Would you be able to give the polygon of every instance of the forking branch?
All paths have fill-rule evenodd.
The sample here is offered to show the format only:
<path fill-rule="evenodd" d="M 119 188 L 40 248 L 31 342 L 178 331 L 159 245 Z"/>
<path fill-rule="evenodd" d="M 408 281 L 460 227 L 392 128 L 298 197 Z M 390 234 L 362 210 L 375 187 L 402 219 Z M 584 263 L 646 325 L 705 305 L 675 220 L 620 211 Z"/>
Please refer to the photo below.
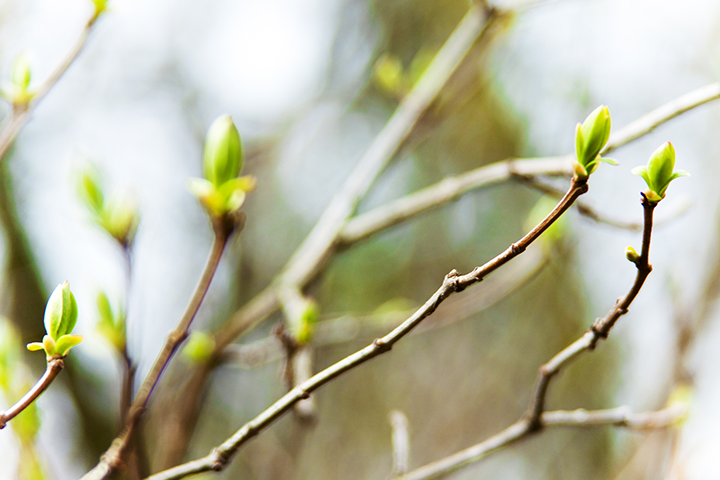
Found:
<path fill-rule="evenodd" d="M 154 480 L 164 480 L 184 478 L 189 475 L 207 471 L 222 471 L 242 445 L 273 423 L 300 401 L 308 398 L 311 393 L 346 372 L 391 349 L 393 345 L 409 333 L 424 319 L 432 314 L 443 301 L 455 292 L 459 292 L 476 283 L 523 252 L 567 210 L 578 197 L 588 190 L 587 180 L 574 177 L 571 186 L 565 195 L 550 213 L 536 226 L 518 241 L 512 244 L 503 252 L 483 265 L 464 275 L 453 270 L 446 275 L 441 286 L 426 303 L 409 318 L 387 335 L 377 339 L 370 345 L 323 370 L 306 381 L 298 384 L 288 393 L 255 418 L 246 424 L 206 457 L 171 468 L 147 478 Z"/>

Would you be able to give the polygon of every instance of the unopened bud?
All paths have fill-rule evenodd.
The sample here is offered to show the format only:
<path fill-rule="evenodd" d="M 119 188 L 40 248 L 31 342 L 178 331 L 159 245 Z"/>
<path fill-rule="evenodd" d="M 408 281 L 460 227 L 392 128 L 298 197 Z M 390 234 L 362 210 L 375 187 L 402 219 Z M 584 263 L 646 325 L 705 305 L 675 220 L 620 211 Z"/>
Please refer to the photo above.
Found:
<path fill-rule="evenodd" d="M 231 117 L 227 115 L 222 115 L 215 120 L 208 130 L 204 147 L 203 170 L 205 178 L 218 187 L 238 176 L 242 168 L 243 160 L 243 150 L 240 137 Z"/>

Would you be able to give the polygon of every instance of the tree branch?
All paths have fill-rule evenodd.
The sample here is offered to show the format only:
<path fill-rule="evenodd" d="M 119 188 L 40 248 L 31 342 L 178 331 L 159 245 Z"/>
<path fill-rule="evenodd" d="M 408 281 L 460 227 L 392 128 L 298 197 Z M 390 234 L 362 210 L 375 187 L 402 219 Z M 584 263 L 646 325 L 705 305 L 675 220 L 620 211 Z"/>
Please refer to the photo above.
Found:
<path fill-rule="evenodd" d="M 43 83 L 38 87 L 32 100 L 25 108 L 19 109 L 14 108 L 9 119 L 0 132 L 0 163 L 4 159 L 17 136 L 22 129 L 29 120 L 33 112 L 37 106 L 66 72 L 82 51 L 86 45 L 89 34 L 99 17 L 97 15 L 93 15 L 86 24 L 79 38 L 63 60 Z"/>
<path fill-rule="evenodd" d="M 454 177 L 449 177 L 436 184 L 376 208 L 354 218 L 347 223 L 340 233 L 340 243 L 348 245 L 437 207 L 457 199 L 474 190 L 506 181 L 514 176 L 531 177 L 541 175 L 572 175 L 572 168 L 570 163 L 574 156 L 570 156 L 529 159 L 512 159 L 494 163 Z M 714 83 L 688 93 L 652 111 L 611 134 L 610 139 L 601 153 L 604 155 L 649 133 L 662 124 L 694 108 L 720 98 L 720 83 Z"/>
<path fill-rule="evenodd" d="M 202 275 L 190 301 L 176 328 L 168 334 L 164 345 L 139 389 L 128 412 L 127 419 L 123 430 L 103 456 L 98 464 L 92 470 L 82 477 L 82 480 L 98 480 L 107 478 L 111 473 L 122 465 L 122 460 L 126 450 L 153 391 L 172 356 L 188 335 L 188 329 L 198 311 L 221 259 L 230 231 L 222 226 L 216 225 L 214 229 L 215 235 L 213 245 Z"/>
<path fill-rule="evenodd" d="M 621 407 L 613 409 L 590 411 L 585 410 L 544 412 L 541 417 L 541 421 L 545 427 L 566 427 L 585 428 L 599 426 L 615 426 L 638 430 L 664 428 L 668 427 L 682 420 L 687 414 L 687 407 L 678 404 L 658 411 L 633 414 L 628 407 Z M 405 475 L 393 478 L 393 480 L 427 480 L 440 477 L 476 461 L 497 450 L 529 436 L 534 432 L 528 419 L 523 418 L 499 433 L 476 445 L 445 458 L 417 469 Z"/>
<path fill-rule="evenodd" d="M 19 401 L 6 411 L 0 414 L 0 429 L 4 428 L 6 424 L 34 402 L 50 385 L 64 367 L 64 358 L 52 358 L 47 362 L 46 371 L 34 386 Z"/>
<path fill-rule="evenodd" d="M 331 201 L 311 232 L 293 255 L 275 283 L 280 284 L 284 283 L 304 287 L 326 262 L 336 246 L 341 229 L 355 210 L 357 204 L 405 141 L 424 112 L 433 101 L 481 34 L 487 30 L 487 26 L 497 13 L 493 10 L 488 11 L 479 6 L 473 6 L 458 25 L 421 78 L 400 104 L 381 132 L 376 137 L 343 186 Z M 263 318 L 249 317 L 241 310 L 216 335 L 217 352 L 255 325 Z M 268 296 L 276 293 L 266 290 L 262 294 L 262 304 L 270 304 Z M 273 307 L 271 314 L 280 306 L 276 298 Z"/>
<path fill-rule="evenodd" d="M 649 250 L 655 204 L 648 202 L 645 196 L 641 194 L 644 214 L 644 224 L 642 250 L 640 257 L 634 261 L 637 271 L 635 280 L 629 292 L 612 307 L 605 317 L 597 319 L 584 335 L 556 355 L 548 362 L 540 367 L 538 376 L 529 407 L 521 419 L 501 432 L 477 445 L 430 464 L 395 480 L 417 480 L 435 478 L 450 472 L 479 459 L 491 452 L 514 442 L 547 426 L 562 425 L 566 426 L 578 424 L 582 426 L 602 424 L 607 423 L 626 426 L 643 425 L 642 420 L 628 422 L 617 409 L 606 411 L 605 416 L 599 414 L 588 417 L 584 411 L 569 412 L 546 414 L 544 410 L 547 391 L 550 381 L 557 373 L 584 352 L 593 349 L 599 339 L 606 338 L 610 330 L 619 318 L 626 313 L 628 308 L 636 297 L 651 269 L 649 262 Z M 660 424 L 667 425 L 659 420 L 642 417 L 648 425 Z M 680 416 L 672 418 L 679 421 Z M 661 420 L 669 417 L 662 415 Z"/>
<path fill-rule="evenodd" d="M 587 179 L 579 179 L 575 177 L 567 193 L 547 216 L 527 234 L 496 257 L 465 275 L 460 275 L 455 269 L 446 275 L 442 285 L 429 300 L 408 319 L 384 337 L 377 339 L 370 345 L 323 370 L 306 381 L 299 384 L 254 419 L 247 423 L 233 435 L 204 458 L 171 468 L 148 478 L 153 480 L 182 478 L 188 475 L 205 471 L 222 471 L 242 445 L 273 423 L 300 401 L 309 397 L 312 392 L 346 372 L 391 349 L 393 345 L 406 335 L 425 318 L 431 315 L 443 301 L 455 292 L 460 292 L 472 285 L 481 281 L 484 277 L 519 255 L 566 211 L 578 197 L 588 190 Z"/>

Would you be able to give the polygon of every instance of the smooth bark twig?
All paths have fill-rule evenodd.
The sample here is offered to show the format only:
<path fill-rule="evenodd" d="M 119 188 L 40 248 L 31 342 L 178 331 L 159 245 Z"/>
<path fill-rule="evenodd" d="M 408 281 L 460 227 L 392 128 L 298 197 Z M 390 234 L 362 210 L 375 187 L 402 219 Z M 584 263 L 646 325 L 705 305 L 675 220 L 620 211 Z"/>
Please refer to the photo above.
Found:
<path fill-rule="evenodd" d="M 346 372 L 390 350 L 392 346 L 409 333 L 425 318 L 431 315 L 443 301 L 455 292 L 459 292 L 476 283 L 520 254 L 564 213 L 578 197 L 588 191 L 587 180 L 575 177 L 568 191 L 551 212 L 536 226 L 518 241 L 512 244 L 503 252 L 483 265 L 475 268 L 469 273 L 461 276 L 455 269 L 446 275 L 441 286 L 430 299 L 409 318 L 388 334 L 359 351 L 328 367 L 307 380 L 296 385 L 293 389 L 256 417 L 241 428 L 221 445 L 217 447 L 206 457 L 177 466 L 151 476 L 147 479 L 158 480 L 178 479 L 189 475 L 206 471 L 222 471 L 242 445 L 273 423 L 300 401 L 308 398 L 312 392 Z"/>
<path fill-rule="evenodd" d="M 187 338 L 189 328 L 207 292 L 220 261 L 231 230 L 216 225 L 214 229 L 215 234 L 212 248 L 203 272 L 197 286 L 185 311 L 175 329 L 168 334 L 164 345 L 139 389 L 128 412 L 127 419 L 122 431 L 102 457 L 100 462 L 92 470 L 82 477 L 83 480 L 99 480 L 105 478 L 122 465 L 124 455 L 131 439 L 153 391 L 173 355 L 183 341 Z"/>
<path fill-rule="evenodd" d="M 50 385 L 64 367 L 64 358 L 52 358 L 47 362 L 46 371 L 34 386 L 17 402 L 5 412 L 0 413 L 0 429 L 4 428 L 6 424 L 33 403 Z"/>
<path fill-rule="evenodd" d="M 641 254 L 634 262 L 637 271 L 635 280 L 629 292 L 614 305 L 604 317 L 596 319 L 588 331 L 580 338 L 557 354 L 548 362 L 540 367 L 529 408 L 520 420 L 496 435 L 472 447 L 420 468 L 396 480 L 421 480 L 438 477 L 480 459 L 493 451 L 506 446 L 522 438 L 539 431 L 545 427 L 561 424 L 565 426 L 574 425 L 585 426 L 603 424 L 613 424 L 625 426 L 637 426 L 643 424 L 640 420 L 628 422 L 625 417 L 618 418 L 611 413 L 606 417 L 596 415 L 587 417 L 586 413 L 577 413 L 573 415 L 545 412 L 545 402 L 549 383 L 553 377 L 585 351 L 593 350 L 599 340 L 607 337 L 611 329 L 620 317 L 626 313 L 639 292 L 652 269 L 649 263 L 649 251 L 653 221 L 653 213 L 656 205 L 650 202 L 641 193 L 644 216 L 643 236 Z M 653 418 L 649 425 L 667 426 L 673 421 L 663 422 Z M 681 417 L 677 411 L 678 415 L 671 417 L 678 421 Z M 605 411 L 621 413 L 616 409 Z"/>
<path fill-rule="evenodd" d="M 649 412 L 632 413 L 628 407 L 620 407 L 612 409 L 591 411 L 582 409 L 573 411 L 554 411 L 544 412 L 541 416 L 541 421 L 545 427 L 568 427 L 585 428 L 601 426 L 614 426 L 637 430 L 666 428 L 682 420 L 687 414 L 687 408 L 683 405 L 674 405 L 662 410 Z M 442 459 L 419 468 L 401 476 L 396 477 L 392 480 L 427 480 L 441 477 L 480 459 L 497 450 L 529 436 L 533 432 L 530 422 L 526 417 L 522 419 L 495 435 L 480 443 Z"/>
<path fill-rule="evenodd" d="M 315 276 L 334 250 L 341 230 L 356 208 L 358 203 L 406 140 L 422 115 L 437 96 L 486 27 L 493 13 L 475 5 L 468 12 L 451 35 L 416 85 L 402 101 L 383 129 L 375 138 L 343 186 L 330 202 L 313 229 L 293 255 L 275 283 L 280 285 L 287 284 L 303 287 Z M 230 320 L 215 337 L 219 351 L 261 320 L 239 313 Z M 261 293 L 263 303 L 268 303 L 268 296 L 275 296 L 274 287 L 270 291 Z M 272 312 L 277 310 L 279 303 L 276 297 Z"/>
<path fill-rule="evenodd" d="M 4 159 L 17 136 L 22 129 L 29 120 L 33 112 L 37 106 L 66 72 L 82 51 L 86 45 L 89 34 L 99 18 L 97 15 L 93 15 L 86 24 L 80 36 L 66 56 L 50 75 L 36 90 L 32 100 L 23 108 L 13 109 L 9 120 L 4 126 L 0 132 L 0 163 Z"/>

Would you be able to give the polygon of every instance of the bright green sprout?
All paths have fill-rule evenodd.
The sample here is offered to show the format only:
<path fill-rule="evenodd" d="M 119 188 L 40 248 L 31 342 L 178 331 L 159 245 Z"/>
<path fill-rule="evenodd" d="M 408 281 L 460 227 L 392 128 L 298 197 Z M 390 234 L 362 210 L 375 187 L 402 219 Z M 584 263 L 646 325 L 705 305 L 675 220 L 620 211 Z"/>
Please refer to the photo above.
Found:
<path fill-rule="evenodd" d="M 576 176 L 581 179 L 585 179 L 599 167 L 600 162 L 604 162 L 613 165 L 619 164 L 614 160 L 601 157 L 600 152 L 606 144 L 609 138 L 611 127 L 611 119 L 607 106 L 600 105 L 585 120 L 582 124 L 577 123 L 576 130 L 576 161 L 573 162 L 574 171 Z"/>
<path fill-rule="evenodd" d="M 117 193 L 108 198 L 104 195 L 101 176 L 98 170 L 94 165 L 89 164 L 79 173 L 78 195 L 92 215 L 94 223 L 121 244 L 123 248 L 128 247 L 133 241 L 139 222 L 139 216 L 137 204 L 131 196 L 123 193 Z"/>
<path fill-rule="evenodd" d="M 669 142 L 665 142 L 651 155 L 647 166 L 640 166 L 633 169 L 632 173 L 641 176 L 645 181 L 649 189 L 643 193 L 649 202 L 656 204 L 665 197 L 667 187 L 669 186 L 670 182 L 677 178 L 691 175 L 683 170 L 674 170 L 675 162 L 675 151 L 673 145 Z"/>
<path fill-rule="evenodd" d="M 32 100 L 35 94 L 29 87 L 31 79 L 31 72 L 29 62 L 25 53 L 20 53 L 14 60 L 11 67 L 10 82 L 0 90 L 0 94 L 13 105 L 13 109 L 19 109 L 24 110 Z"/>
<path fill-rule="evenodd" d="M 212 336 L 202 331 L 192 331 L 186 344 L 182 351 L 183 357 L 193 363 L 198 364 L 205 363 L 212 355 L 215 349 L 216 344 Z"/>
<path fill-rule="evenodd" d="M 240 209 L 244 202 L 247 194 L 255 188 L 256 184 L 254 177 L 250 176 L 238 177 L 243 165 L 244 155 L 241 139 L 231 117 L 227 115 L 223 115 L 214 121 L 208 132 L 205 143 L 203 159 L 203 168 L 204 178 L 191 178 L 188 186 L 191 191 L 198 199 L 211 217 L 217 218 L 236 211 Z"/>
<path fill-rule="evenodd" d="M 42 342 L 35 342 L 28 344 L 27 348 L 31 351 L 45 350 L 48 361 L 54 358 L 61 358 L 66 356 L 70 349 L 80 344 L 83 340 L 83 336 L 71 334 L 77 321 L 77 304 L 66 280 L 65 282 L 57 286 L 51 295 L 47 303 L 44 318 L 44 323 L 47 334 L 43 338 Z"/>
<path fill-rule="evenodd" d="M 113 311 L 108 298 L 104 292 L 100 292 L 96 298 L 97 307 L 100 317 L 97 327 L 98 332 L 115 348 L 118 353 L 123 354 L 126 348 L 126 317 L 124 312 L 120 309 Z"/>
<path fill-rule="evenodd" d="M 635 264 L 639 261 L 640 256 L 634 248 L 630 246 L 629 245 L 626 249 L 626 258 L 631 262 Z"/>

